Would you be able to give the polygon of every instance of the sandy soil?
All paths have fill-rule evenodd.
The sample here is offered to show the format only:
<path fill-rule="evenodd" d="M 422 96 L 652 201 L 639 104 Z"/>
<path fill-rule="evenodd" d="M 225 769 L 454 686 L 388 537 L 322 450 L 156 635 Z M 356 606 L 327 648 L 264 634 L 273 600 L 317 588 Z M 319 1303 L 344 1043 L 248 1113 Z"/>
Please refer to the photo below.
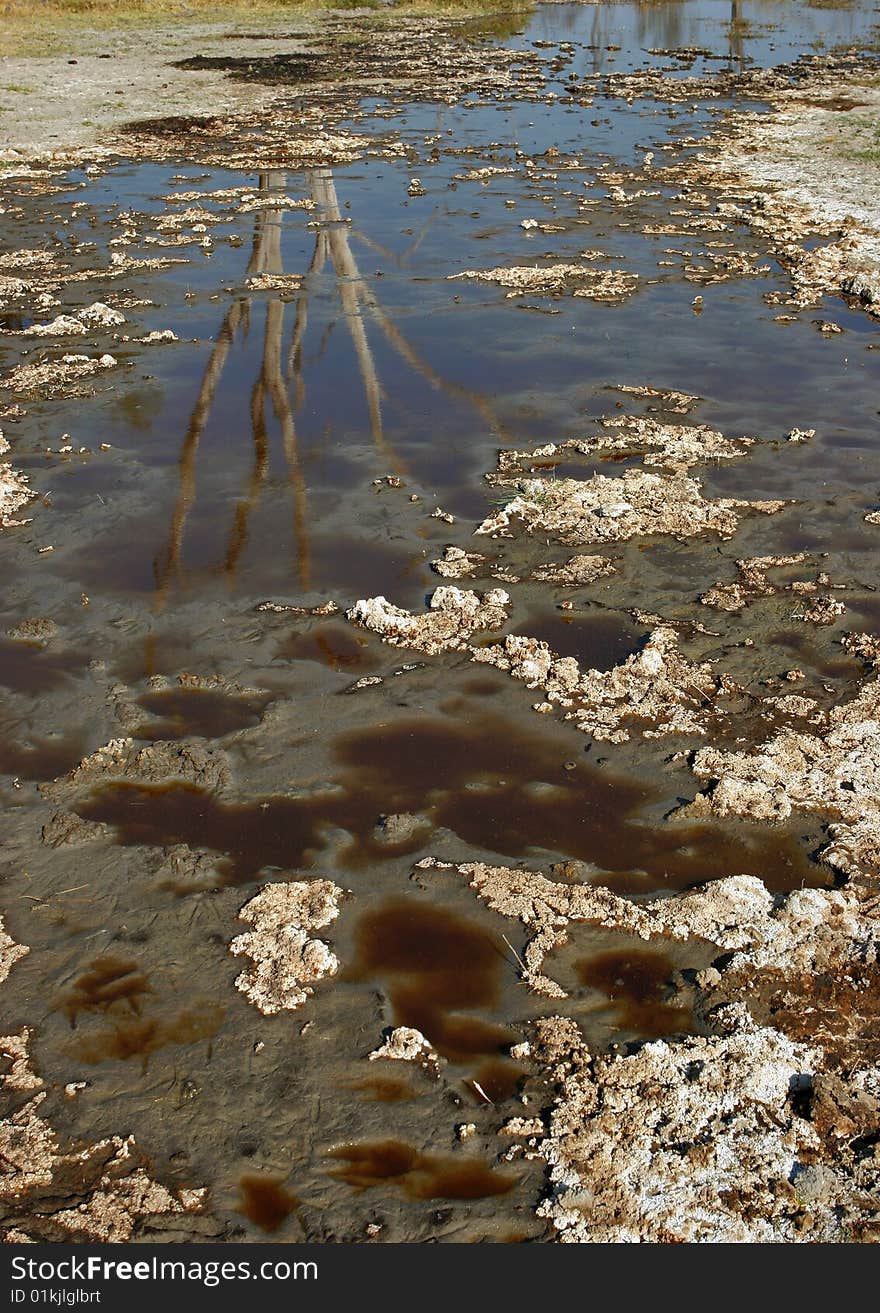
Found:
<path fill-rule="evenodd" d="M 296 23 L 264 30 L 259 37 L 236 33 L 225 23 L 162 26 L 78 34 L 61 54 L 3 59 L 0 92 L 0 160 L 30 159 L 57 150 L 101 147 L 123 123 L 142 118 L 224 114 L 258 109 L 269 103 L 276 93 L 273 88 L 255 82 L 233 81 L 223 72 L 212 70 L 179 70 L 173 63 L 192 54 L 233 59 L 265 54 L 269 43 L 274 54 L 292 54 L 312 50 L 319 25 L 314 17 L 296 15 Z"/>

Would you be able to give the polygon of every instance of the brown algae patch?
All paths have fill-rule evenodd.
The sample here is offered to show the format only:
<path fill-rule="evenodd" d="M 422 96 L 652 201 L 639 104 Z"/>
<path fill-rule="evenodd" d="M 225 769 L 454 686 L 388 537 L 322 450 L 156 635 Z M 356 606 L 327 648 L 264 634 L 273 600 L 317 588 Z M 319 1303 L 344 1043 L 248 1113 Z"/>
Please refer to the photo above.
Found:
<path fill-rule="evenodd" d="M 0 773 L 23 779 L 37 781 L 51 781 L 73 768 L 81 757 L 85 743 L 85 732 L 73 729 L 68 735 L 51 737 L 31 737 L 29 741 L 0 740 Z"/>
<path fill-rule="evenodd" d="M 140 1058 L 145 1069 L 152 1054 L 168 1046 L 188 1046 L 204 1040 L 210 1041 L 218 1032 L 226 1014 L 226 1008 L 203 999 L 169 1016 L 140 1016 L 127 1020 L 115 1020 L 107 1027 L 82 1033 L 76 1042 L 68 1045 L 68 1052 L 79 1061 L 92 1066 L 109 1060 L 126 1061 L 135 1057 Z"/>
<path fill-rule="evenodd" d="M 504 943 L 478 925 L 441 908 L 411 898 L 386 901 L 381 907 L 362 913 L 355 932 L 355 958 L 345 976 L 358 981 L 382 980 L 398 1026 L 416 1029 L 439 1054 L 459 1063 L 477 1054 L 497 1054 L 516 1038 L 507 1028 L 472 1014 L 492 1009 L 498 1004 L 501 969 L 504 963 Z"/>
<path fill-rule="evenodd" d="M 178 740 L 191 737 L 220 738 L 258 724 L 267 700 L 265 696 L 237 696 L 208 688 L 184 687 L 157 688 L 136 698 L 137 706 L 154 718 L 141 723 L 135 730 L 135 736 L 141 739 L 162 740 Z"/>
<path fill-rule="evenodd" d="M 671 983 L 675 968 L 668 956 L 660 952 L 637 948 L 610 950 L 575 962 L 574 967 L 580 984 L 605 996 L 614 1013 L 615 1027 L 620 1030 L 636 1033 L 642 1038 L 652 1039 L 693 1030 L 694 1022 L 692 1010 L 677 1005 L 670 997 L 674 992 Z"/>
<path fill-rule="evenodd" d="M 463 1154 L 443 1156 L 419 1151 L 401 1141 L 386 1140 L 347 1144 L 333 1151 L 333 1156 L 344 1164 L 331 1173 L 358 1191 L 380 1186 L 394 1186 L 410 1198 L 425 1200 L 435 1199 L 474 1200 L 507 1194 L 516 1185 L 518 1177 L 512 1173 L 493 1169 L 486 1163 Z"/>
<path fill-rule="evenodd" d="M 299 1198 L 284 1187 L 285 1178 L 262 1173 L 246 1173 L 240 1177 L 238 1185 L 241 1200 L 236 1210 L 261 1230 L 270 1234 L 276 1232 L 286 1220 L 300 1205 Z"/>
<path fill-rule="evenodd" d="M 80 1011 L 127 1011 L 139 1016 L 143 997 L 154 992 L 147 976 L 135 961 L 112 954 L 105 954 L 92 960 L 64 991 L 58 1005 L 74 1027 Z"/>
<path fill-rule="evenodd" d="M 482 1061 L 472 1076 L 462 1083 L 475 1103 L 485 1106 L 487 1102 L 494 1104 L 503 1104 L 517 1095 L 526 1075 L 525 1069 L 516 1063 L 504 1058 L 492 1057 Z"/>
<path fill-rule="evenodd" d="M 373 1102 L 390 1103 L 409 1101 L 418 1097 L 417 1093 L 407 1080 L 376 1076 L 352 1081 L 348 1087 L 366 1100 Z"/>
<path fill-rule="evenodd" d="M 536 848 L 595 863 L 595 870 L 619 871 L 624 853 L 627 871 L 645 869 L 660 885 L 668 878 L 688 882 L 725 872 L 722 854 L 732 857 L 739 851 L 707 836 L 722 833 L 715 826 L 671 829 L 661 837 L 641 822 L 639 813 L 656 798 L 653 789 L 572 757 L 562 731 L 529 729 L 462 699 L 450 704 L 448 715 L 394 718 L 390 723 L 346 732 L 333 745 L 339 773 L 322 787 L 231 802 L 210 788 L 172 779 L 163 783 L 112 778 L 73 798 L 68 805 L 85 822 L 114 826 L 117 843 L 220 853 L 217 868 L 222 880 L 241 883 L 272 867 L 284 870 L 314 864 L 332 830 L 346 830 L 352 837 L 337 859 L 351 867 L 417 850 L 430 840 L 432 827 L 445 827 L 470 845 L 513 857 L 526 855 Z"/>
<path fill-rule="evenodd" d="M 0 685 L 13 691 L 34 695 L 60 687 L 74 674 L 86 666 L 87 658 L 83 652 L 60 652 L 38 642 L 5 638 L 0 638 Z"/>
<path fill-rule="evenodd" d="M 328 622 L 314 627 L 303 633 L 294 633 L 279 646 L 276 653 L 277 659 L 316 662 L 333 670 L 373 670 L 377 664 L 366 640 L 353 633 L 343 625 Z"/>
<path fill-rule="evenodd" d="M 589 863 L 590 877 L 637 889 L 687 885 L 738 870 L 764 874 L 776 888 L 823 878 L 820 869 L 807 861 L 802 848 L 787 834 L 738 831 L 707 818 L 693 825 L 644 823 L 659 794 L 645 785 L 589 764 L 584 757 L 572 759 L 561 730 L 533 731 L 458 700 L 446 716 L 395 719 L 389 724 L 347 732 L 334 745 L 340 770 L 335 782 L 316 790 L 235 802 L 181 781 L 156 784 L 113 778 L 72 802 L 75 815 L 87 824 L 114 825 L 116 841 L 125 845 L 150 845 L 172 851 L 219 854 L 208 862 L 210 879 L 238 883 L 253 879 L 264 868 L 288 869 L 314 863 L 325 845 L 327 832 L 343 829 L 353 837 L 337 859 L 351 867 L 416 850 L 431 840 L 432 827 L 444 827 L 475 847 L 516 858 L 538 850 Z M 178 881 L 187 886 L 184 867 Z"/>

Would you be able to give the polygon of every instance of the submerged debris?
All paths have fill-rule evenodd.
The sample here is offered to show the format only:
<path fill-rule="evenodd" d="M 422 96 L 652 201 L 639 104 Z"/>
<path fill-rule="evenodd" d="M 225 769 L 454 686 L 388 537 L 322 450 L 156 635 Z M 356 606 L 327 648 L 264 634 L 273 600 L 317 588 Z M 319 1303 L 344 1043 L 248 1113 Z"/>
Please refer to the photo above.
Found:
<path fill-rule="evenodd" d="M 749 509 L 771 514 L 781 510 L 785 501 L 750 501 L 738 499 L 704 499 L 699 481 L 684 475 L 664 476 L 640 470 L 627 470 L 618 479 L 595 473 L 590 480 L 562 479 L 524 479 L 510 482 L 518 489 L 518 495 L 483 521 L 476 534 L 509 536 L 515 522 L 529 533 L 548 533 L 567 545 L 626 540 L 637 535 L 669 534 L 683 539 L 711 532 L 722 538 L 732 537 L 739 525 L 738 511 Z"/>

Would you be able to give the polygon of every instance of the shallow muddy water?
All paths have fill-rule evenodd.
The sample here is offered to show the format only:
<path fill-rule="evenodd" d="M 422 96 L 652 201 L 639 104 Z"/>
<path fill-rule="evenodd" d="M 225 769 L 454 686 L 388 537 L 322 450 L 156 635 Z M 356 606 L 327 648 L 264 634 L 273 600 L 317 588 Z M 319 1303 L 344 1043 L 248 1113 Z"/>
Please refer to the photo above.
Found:
<path fill-rule="evenodd" d="M 448 545 L 505 555 L 510 621 L 475 646 L 522 634 L 605 673 L 642 649 L 657 615 L 677 625 L 688 660 L 719 662 L 751 697 L 799 692 L 830 706 L 856 689 L 864 667 L 839 646 L 847 629 L 876 632 L 877 486 L 872 481 L 880 376 L 876 323 L 840 300 L 776 320 L 791 283 L 760 239 L 740 224 L 723 233 L 686 225 L 701 210 L 681 184 L 645 165 L 685 167 L 693 143 L 743 103 L 728 88 L 671 99 L 614 79 L 646 70 L 702 79 L 877 41 L 875 6 L 681 0 L 677 3 L 542 6 L 512 34 L 474 33 L 473 40 L 518 51 L 530 76 L 447 101 L 403 102 L 391 91 L 349 107 L 338 128 L 370 139 L 354 163 L 245 172 L 192 161 L 124 160 L 66 174 L 52 195 L 24 180 L 6 184 L 3 249 L 44 248 L 90 276 L 69 284 L 43 319 L 98 300 L 121 305 L 126 324 L 62 340 L 65 350 L 117 358 L 87 396 L 27 398 L 1 425 L 36 494 L 28 523 L 0 534 L 3 632 L 42 616 L 56 626 L 39 638 L 0 637 L 5 924 L 30 950 L 4 985 L 9 1027 L 29 1025 L 53 1123 L 63 1135 L 134 1134 L 164 1180 L 207 1187 L 217 1238 L 491 1241 L 550 1238 L 534 1211 L 544 1184 L 538 1163 L 498 1164 L 500 1124 L 539 1111 L 542 1096 L 508 1054 L 533 1017 L 568 1010 L 598 1047 L 694 1031 L 694 1017 L 674 1000 L 674 973 L 707 966 L 589 930 L 555 959 L 567 1000 L 539 998 L 518 979 L 524 927 L 485 909 L 454 869 L 413 868 L 425 856 L 528 867 L 638 898 L 744 872 L 779 892 L 834 883 L 818 861 L 819 822 L 762 827 L 734 819 L 698 823 L 669 815 L 698 789 L 687 762 L 697 736 L 600 741 L 532 708 L 542 695 L 460 650 L 433 656 L 391 645 L 345 619 L 344 609 L 375 595 L 419 613 L 438 584 L 491 588 L 490 574 L 445 581 L 430 567 Z M 707 497 L 787 500 L 777 516 L 745 515 L 732 539 L 650 536 L 596 545 L 617 568 L 588 586 L 535 581 L 546 539 L 472 537 L 510 490 L 486 483 L 499 452 L 595 434 L 599 418 L 658 414 L 656 399 L 614 389 L 646 386 L 698 397 L 686 420 L 757 440 L 743 457 L 697 467 Z M 233 985 L 243 963 L 228 952 L 242 906 L 266 881 L 332 878 L 345 892 L 338 921 L 319 931 L 341 963 L 300 1009 L 264 1017 Z M 766 592 L 735 614 L 698 601 L 743 558 L 802 551 L 804 579 L 826 571 L 848 611 L 829 628 L 804 624 L 794 593 Z M 633 293 L 615 300 L 507 289 L 466 272 L 580 261 L 638 276 Z M 98 772 L 53 786 L 99 746 L 121 737 L 181 754 L 196 744 L 199 764 Z M 366 1058 L 398 1024 L 421 1029 L 440 1059 L 438 1068 Z M 58 342 L 1 333 L 2 368 L 59 357 Z M 557 478 L 622 475 L 640 460 L 552 460 Z M 760 706 L 717 734 L 727 744 L 769 736 L 776 724 Z M 185 262 L 101 279 L 118 251 Z M 716 282 L 713 240 L 747 263 Z M 264 601 L 306 609 L 337 603 L 338 614 L 257 609 Z M 194 205 L 208 213 L 177 228 L 159 222 Z M 168 248 L 144 239 L 181 231 L 194 241 Z M 176 342 L 120 341 L 170 329 Z M 816 430 L 809 443 L 785 442 L 794 428 Z M 844 331 L 816 332 L 818 314 Z M 59 812 L 75 837 L 57 840 Z"/>

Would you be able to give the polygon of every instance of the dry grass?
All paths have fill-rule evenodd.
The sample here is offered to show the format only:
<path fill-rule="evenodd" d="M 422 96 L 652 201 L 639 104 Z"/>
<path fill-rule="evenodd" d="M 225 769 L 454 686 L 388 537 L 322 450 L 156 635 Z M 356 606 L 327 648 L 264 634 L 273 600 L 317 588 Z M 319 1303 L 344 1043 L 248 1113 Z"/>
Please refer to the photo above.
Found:
<path fill-rule="evenodd" d="M 298 13 L 335 10 L 378 9 L 381 0 L 0 0 L 0 25 L 11 28 L 19 25 L 29 27 L 82 24 L 94 27 L 150 21 L 238 21 L 275 18 L 288 19 Z M 524 3 L 481 0 L 404 0 L 395 4 L 395 10 L 436 13 L 440 15 L 481 13 L 528 8 Z"/>
<path fill-rule="evenodd" d="M 378 0 L 0 0 L 0 49 L 6 57 L 72 54 L 97 30 L 108 33 L 152 26 L 165 28 L 177 25 L 223 24 L 229 28 L 247 31 L 274 24 L 288 24 L 300 17 L 308 19 L 333 11 L 349 13 L 374 11 L 377 22 L 392 25 L 397 14 L 430 14 L 440 17 L 466 18 L 521 13 L 532 8 L 531 0 L 400 0 L 389 10 Z"/>

